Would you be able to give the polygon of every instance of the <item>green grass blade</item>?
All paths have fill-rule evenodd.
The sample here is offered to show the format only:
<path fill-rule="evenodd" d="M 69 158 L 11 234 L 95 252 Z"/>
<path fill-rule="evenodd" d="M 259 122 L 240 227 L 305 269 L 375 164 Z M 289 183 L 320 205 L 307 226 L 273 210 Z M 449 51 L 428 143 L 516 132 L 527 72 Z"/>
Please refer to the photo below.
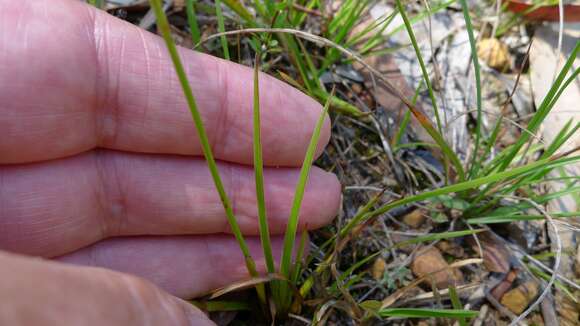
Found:
<path fill-rule="evenodd" d="M 439 133 L 442 134 L 442 126 L 439 114 L 439 111 L 437 103 L 431 83 L 431 79 L 428 73 L 419 47 L 410 22 L 406 14 L 404 6 L 402 4 L 401 0 L 396 0 L 396 5 L 399 12 L 403 20 L 413 47 L 422 72 L 424 82 L 427 87 L 430 99 L 431 99 L 438 130 Z"/>
<path fill-rule="evenodd" d="M 571 300 L 577 304 L 580 303 L 578 297 L 571 291 L 562 282 L 558 280 L 555 280 L 554 285 L 559 289 L 564 292 L 565 295 Z M 541 270 L 529 264 L 526 264 L 527 266 L 533 274 L 545 280 L 545 281 L 549 281 L 551 279 L 551 275 L 545 273 Z"/>
<path fill-rule="evenodd" d="M 310 71 L 312 78 L 312 82 L 315 89 L 323 89 L 319 79 L 318 77 L 319 75 L 319 71 L 316 67 L 308 51 L 301 40 L 297 38 L 296 41 L 302 53 L 307 66 Z"/>
<path fill-rule="evenodd" d="M 273 16 L 275 11 L 274 6 L 274 2 L 271 0 L 264 0 L 265 5 L 270 16 L 271 17 Z"/>
<path fill-rule="evenodd" d="M 429 234 L 398 242 L 393 246 L 396 248 L 404 247 L 409 245 L 421 243 L 441 240 L 459 237 L 476 234 L 485 231 L 482 229 L 477 230 L 470 230 L 454 231 L 439 233 Z"/>
<path fill-rule="evenodd" d="M 297 69 L 308 92 L 312 94 L 316 87 L 308 76 L 306 65 L 302 57 L 296 41 L 292 35 L 280 35 L 279 37 L 281 42 L 285 45 L 288 51 L 291 60 L 294 65 Z M 312 77 L 317 77 L 316 75 Z"/>
<path fill-rule="evenodd" d="M 424 10 L 409 19 L 413 25 L 421 21 L 425 18 L 440 11 L 445 9 L 456 2 L 458 0 L 448 0 L 431 6 L 431 10 Z M 385 36 L 390 37 L 396 34 L 406 28 L 404 24 L 401 24 L 393 29 Z"/>
<path fill-rule="evenodd" d="M 475 133 L 474 149 L 472 157 L 471 164 L 468 175 L 468 178 L 472 178 L 474 170 L 478 169 L 477 165 L 479 161 L 477 160 L 481 138 L 482 114 L 482 104 L 481 81 L 480 66 L 477 53 L 476 43 L 469 11 L 468 5 L 466 0 L 459 0 L 463 13 L 471 49 L 471 55 L 474 68 L 475 81 L 476 85 L 476 101 L 477 117 Z"/>
<path fill-rule="evenodd" d="M 327 101 L 318 120 L 310 140 L 296 187 L 290 215 L 284 237 L 282 255 L 279 272 L 285 278 L 291 280 L 292 264 L 292 256 L 299 219 L 300 208 L 309 174 L 313 161 L 321 130 L 328 112 L 330 101 Z M 287 313 L 292 301 L 292 294 L 288 283 L 277 281 L 272 282 L 272 295 L 277 309 L 279 313 L 283 314 Z"/>
<path fill-rule="evenodd" d="M 221 4 L 221 0 L 215 0 L 215 5 L 216 15 L 218 23 L 218 32 L 222 33 L 225 32 L 225 25 Z M 221 35 L 223 36 L 220 36 L 220 41 L 222 48 L 223 54 L 225 59 L 229 61 L 230 60 L 230 56 L 228 44 L 227 39 L 225 35 Z"/>
<path fill-rule="evenodd" d="M 291 272 L 292 273 L 291 282 L 296 285 L 297 284 L 302 271 L 302 266 L 303 254 L 305 253 L 306 245 L 306 241 L 308 238 L 308 234 L 307 230 L 303 230 L 302 234 L 301 235 L 297 252 L 295 264 L 293 266 Z"/>
<path fill-rule="evenodd" d="M 461 162 L 456 154 L 447 143 L 443 137 L 436 129 L 432 124 L 430 120 L 427 116 L 408 100 L 402 97 L 404 103 L 425 130 L 439 146 L 444 155 L 444 165 L 447 166 L 448 162 L 451 162 L 457 174 L 460 181 L 465 180 L 465 172 Z"/>
<path fill-rule="evenodd" d="M 197 0 L 186 0 L 186 8 L 187 18 L 190 29 L 193 44 L 195 45 L 199 43 L 201 38 L 201 35 L 199 27 L 197 20 L 195 9 L 195 5 L 197 2 Z"/>
<path fill-rule="evenodd" d="M 455 287 L 455 286 L 451 285 L 450 287 L 449 285 L 449 293 L 452 306 L 455 310 L 462 310 L 463 308 Z M 458 321 L 460 325 L 461 326 L 467 326 L 467 323 L 465 317 L 457 317 Z"/>
<path fill-rule="evenodd" d="M 558 149 L 569 139 L 575 134 L 580 127 L 580 121 L 570 130 L 571 124 L 572 126 L 573 119 L 570 119 L 559 132 L 552 142 L 545 150 L 541 158 L 546 158 L 555 154 Z"/>
<path fill-rule="evenodd" d="M 314 157 L 322 127 L 326 118 L 330 103 L 331 102 L 327 101 L 320 115 L 310 141 L 301 170 L 298 183 L 297 182 L 294 198 L 288 223 L 285 233 L 282 257 L 280 265 L 280 272 L 284 277 L 289 277 L 290 268 L 292 264 L 292 255 L 299 219 L 299 215 L 300 209 L 311 167 L 314 160 Z"/>
<path fill-rule="evenodd" d="M 260 104 L 259 81 L 259 63 L 260 53 L 256 54 L 254 73 L 254 87 L 253 110 L 253 137 L 254 165 L 255 182 L 258 211 L 260 237 L 265 260 L 268 273 L 275 273 L 275 266 L 272 252 L 270 235 L 266 211 L 264 184 L 261 133 Z"/>
<path fill-rule="evenodd" d="M 252 27 L 256 27 L 258 25 L 255 23 L 255 19 L 254 17 L 244 6 L 239 0 L 223 0 L 223 3 L 227 6 L 245 21 Z M 217 0 L 216 3 L 217 5 Z"/>
<path fill-rule="evenodd" d="M 564 181 L 566 187 L 570 188 L 571 187 L 575 184 L 580 182 L 580 178 L 579 177 L 575 175 L 571 176 L 568 175 L 568 173 L 564 167 L 560 167 L 559 169 L 558 167 L 558 172 L 561 177 L 559 181 Z M 580 193 L 576 193 L 571 195 L 576 204 L 576 207 L 580 208 Z"/>
<path fill-rule="evenodd" d="M 472 224 L 484 224 L 505 223 L 521 221 L 540 220 L 544 220 L 546 216 L 542 215 L 528 215 L 524 214 L 514 213 L 515 214 L 508 215 L 504 214 L 495 216 L 487 216 L 475 218 L 471 218 L 467 220 L 467 223 Z M 580 210 L 575 212 L 550 213 L 551 217 L 556 218 L 573 218 L 580 217 Z"/>
<path fill-rule="evenodd" d="M 565 89 L 573 82 L 574 82 L 580 73 L 580 68 L 576 68 L 572 73 L 571 76 L 569 76 L 567 80 L 565 80 L 554 97 L 554 98 L 550 104 L 551 108 L 555 104 Z M 580 44 L 580 40 L 579 42 L 576 44 Z M 578 55 L 578 53 L 575 54 Z"/>
<path fill-rule="evenodd" d="M 346 16 L 341 20 L 341 24 L 336 26 L 337 28 L 330 39 L 336 43 L 341 44 L 345 40 L 355 23 L 359 21 L 365 9 L 368 2 L 367 0 L 356 2 L 352 10 L 345 10 Z M 338 60 L 340 59 L 340 54 L 337 49 L 331 48 L 327 53 L 325 57 L 324 61 L 321 66 L 320 70 L 325 70 Z"/>
<path fill-rule="evenodd" d="M 328 25 L 328 35 L 334 35 L 340 27 L 340 26 L 344 24 L 348 16 L 354 11 L 357 4 L 357 0 L 345 0 L 340 7 L 338 11 L 334 15 L 334 16 Z M 333 37 L 328 37 L 331 38 Z"/>
<path fill-rule="evenodd" d="M 225 210 L 227 219 L 233 233 L 244 256 L 246 265 L 250 274 L 254 277 L 258 275 L 256 270 L 255 263 L 250 254 L 249 249 L 240 229 L 236 219 L 229 199 L 225 191 L 209 142 L 206 131 L 185 71 L 174 42 L 172 38 L 168 21 L 162 8 L 161 0 L 149 0 L 157 18 L 157 24 L 160 31 L 165 42 L 181 85 L 197 131 L 199 140 L 201 144 L 203 153 L 205 158 L 217 191 Z"/>
<path fill-rule="evenodd" d="M 104 0 L 89 0 L 88 3 L 93 6 L 97 8 L 102 9 L 104 6 Z"/>
<path fill-rule="evenodd" d="M 448 309 L 434 309 L 412 308 L 387 308 L 379 310 L 378 314 L 382 317 L 392 317 L 415 318 L 471 318 L 476 316 L 480 313 L 477 311 Z"/>
<path fill-rule="evenodd" d="M 395 12 L 392 13 L 374 21 L 370 24 L 362 29 L 362 30 L 355 33 L 346 40 L 344 44 L 345 47 L 348 48 L 352 47 L 360 41 L 364 40 L 371 32 L 378 28 L 382 29 L 381 25 L 382 26 L 390 20 L 392 20 L 392 17 L 395 16 Z"/>
<path fill-rule="evenodd" d="M 310 95 L 314 96 L 321 101 L 325 103 L 330 100 L 330 106 L 333 110 L 333 112 L 338 112 L 350 115 L 356 117 L 360 117 L 363 113 L 355 106 L 346 101 L 343 100 L 335 96 L 332 96 L 322 88 L 318 88 L 313 90 Z"/>
<path fill-rule="evenodd" d="M 270 18 L 266 8 L 262 2 L 263 1 L 257 0 L 253 0 L 253 6 L 255 9 L 258 15 L 267 19 L 269 19 Z"/>
<path fill-rule="evenodd" d="M 405 133 L 407 128 L 408 124 L 410 121 L 411 114 L 409 110 L 406 110 L 402 121 L 393 141 L 393 151 L 397 151 L 400 147 L 400 142 L 404 133 Z M 415 90 L 415 92 L 411 101 L 411 102 L 415 106 L 417 101 L 419 94 L 424 82 L 422 81 L 421 81 Z"/>
<path fill-rule="evenodd" d="M 560 72 L 554 83 L 544 98 L 536 113 L 528 124 L 527 129 L 532 133 L 536 132 L 552 108 L 564 88 L 560 89 L 565 79 L 580 51 L 580 41 L 578 41 Z M 506 156 L 499 167 L 499 171 L 505 170 L 512 162 L 514 158 L 520 150 L 528 141 L 530 137 L 530 133 L 522 133 L 518 140 L 514 145 L 511 150 Z M 577 75 L 580 68 L 578 68 L 572 76 Z"/>
<path fill-rule="evenodd" d="M 382 25 L 379 30 L 376 31 L 374 35 L 365 42 L 360 49 L 360 54 L 365 55 L 372 54 L 377 47 L 386 43 L 386 37 L 384 36 L 384 32 L 392 22 L 396 16 L 397 12 L 395 11 L 389 15 L 386 21 Z M 396 47 L 388 47 L 387 50 L 398 48 Z"/>
<path fill-rule="evenodd" d="M 298 12 L 296 16 L 295 16 L 293 20 L 292 25 L 296 28 L 300 27 L 304 22 L 307 16 L 307 12 Z M 307 9 L 313 9 L 318 4 L 318 0 L 311 0 L 308 4 L 304 6 Z"/>
<path fill-rule="evenodd" d="M 190 303 L 202 310 L 209 312 L 239 311 L 251 311 L 252 307 L 250 303 L 245 301 L 236 301 L 214 300 L 208 301 L 202 302 L 204 301 L 191 300 Z"/>
<path fill-rule="evenodd" d="M 503 120 L 503 116 L 500 116 L 497 121 L 495 126 L 490 137 L 486 141 L 486 145 L 480 159 L 477 164 L 473 167 L 472 171 L 472 176 L 478 176 L 479 171 L 485 159 L 491 156 L 492 150 L 494 147 L 502 125 Z"/>

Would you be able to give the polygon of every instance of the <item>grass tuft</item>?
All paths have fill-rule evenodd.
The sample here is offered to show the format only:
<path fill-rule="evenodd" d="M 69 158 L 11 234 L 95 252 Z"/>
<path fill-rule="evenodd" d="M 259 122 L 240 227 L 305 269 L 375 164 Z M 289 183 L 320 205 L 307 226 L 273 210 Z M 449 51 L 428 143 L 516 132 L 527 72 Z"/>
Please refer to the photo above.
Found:
<path fill-rule="evenodd" d="M 265 195 L 264 187 L 263 166 L 261 134 L 260 105 L 259 78 L 259 73 L 260 53 L 258 52 L 255 57 L 254 74 L 253 116 L 253 141 L 255 182 L 258 211 L 260 237 L 266 263 L 268 273 L 275 273 L 275 266 L 272 252 L 269 228 L 266 214 Z"/>

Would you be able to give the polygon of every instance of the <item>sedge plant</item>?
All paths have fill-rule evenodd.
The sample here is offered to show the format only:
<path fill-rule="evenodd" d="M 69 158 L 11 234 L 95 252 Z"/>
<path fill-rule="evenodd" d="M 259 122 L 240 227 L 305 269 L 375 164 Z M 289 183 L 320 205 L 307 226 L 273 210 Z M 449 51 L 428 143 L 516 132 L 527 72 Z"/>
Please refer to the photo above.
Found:
<path fill-rule="evenodd" d="M 247 268 L 250 275 L 254 277 L 258 277 L 256 266 L 236 219 L 229 199 L 225 191 L 196 102 L 178 53 L 177 48 L 172 40 L 168 22 L 159 0 L 151 0 L 151 4 L 155 12 L 159 31 L 165 41 L 189 107 L 201 143 L 204 156 L 221 200 L 231 229 L 245 258 Z M 288 312 L 293 296 L 292 289 L 288 284 L 299 267 L 299 262 L 293 262 L 292 257 L 299 219 L 300 210 L 309 174 L 314 158 L 322 127 L 326 118 L 330 102 L 327 101 L 317 122 L 307 149 L 304 161 L 300 172 L 285 236 L 283 249 L 279 272 L 285 280 L 274 282 L 273 298 L 276 304 L 276 312 L 283 314 Z M 255 181 L 258 211 L 260 235 L 268 273 L 276 273 L 275 269 L 266 214 L 265 203 L 261 138 L 260 124 L 259 77 L 259 52 L 255 61 L 254 73 L 253 122 L 254 133 L 253 140 Z M 266 293 L 264 284 L 257 284 L 256 289 L 261 302 L 265 307 L 266 301 Z M 227 46 L 224 46 L 224 55 L 228 55 Z M 305 248 L 302 241 L 300 247 Z"/>

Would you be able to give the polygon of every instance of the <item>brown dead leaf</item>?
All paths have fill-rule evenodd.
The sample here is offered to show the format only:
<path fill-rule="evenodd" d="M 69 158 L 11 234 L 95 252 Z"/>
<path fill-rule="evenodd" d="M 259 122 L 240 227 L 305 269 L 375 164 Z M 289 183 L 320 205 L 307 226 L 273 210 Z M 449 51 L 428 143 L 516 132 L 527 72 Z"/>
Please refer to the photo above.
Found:
<path fill-rule="evenodd" d="M 256 277 L 243 280 L 223 287 L 213 291 L 209 297 L 210 300 L 221 296 L 228 293 L 238 291 L 252 287 L 260 284 L 269 282 L 273 280 L 280 280 L 285 281 L 286 279 L 280 275 L 274 274 L 270 274 L 262 277 Z"/>
<path fill-rule="evenodd" d="M 414 275 L 421 277 L 428 274 L 433 273 L 432 278 L 436 286 L 440 289 L 447 288 L 451 285 L 459 284 L 463 282 L 463 275 L 459 269 L 448 270 L 448 265 L 438 248 L 433 247 L 427 249 L 421 250 L 415 257 L 411 265 L 411 269 Z M 427 283 L 430 284 L 431 278 L 427 279 Z"/>
<path fill-rule="evenodd" d="M 518 271 L 516 269 L 512 269 L 508 274 L 507 273 L 503 280 L 494 287 L 491 291 L 491 294 L 498 302 L 502 296 L 511 288 L 514 281 L 516 280 Z"/>
<path fill-rule="evenodd" d="M 528 281 L 505 293 L 501 299 L 501 304 L 503 305 L 515 314 L 521 314 L 528 306 L 534 299 L 538 293 L 538 285 L 533 281 Z"/>
<path fill-rule="evenodd" d="M 380 257 L 375 260 L 375 261 L 372 267 L 372 275 L 374 279 L 378 281 L 382 279 L 386 268 L 386 264 L 385 260 L 381 257 Z"/>
<path fill-rule="evenodd" d="M 477 45 L 477 53 L 480 58 L 490 67 L 496 69 L 500 71 L 507 71 L 510 66 L 510 55 L 507 46 L 496 38 L 488 38 L 480 41 Z"/>
<path fill-rule="evenodd" d="M 423 210 L 420 209 L 416 209 L 411 212 L 405 215 L 402 220 L 407 225 L 413 228 L 418 228 L 423 224 L 425 220 L 425 216 Z"/>
<path fill-rule="evenodd" d="M 511 270 L 510 258 L 510 254 L 499 237 L 489 232 L 484 232 L 477 235 L 479 241 L 483 250 L 483 254 L 484 264 L 487 270 L 491 272 L 503 273 L 507 273 Z M 467 240 L 472 247 L 474 251 L 479 252 L 479 248 L 473 237 L 468 237 Z"/>

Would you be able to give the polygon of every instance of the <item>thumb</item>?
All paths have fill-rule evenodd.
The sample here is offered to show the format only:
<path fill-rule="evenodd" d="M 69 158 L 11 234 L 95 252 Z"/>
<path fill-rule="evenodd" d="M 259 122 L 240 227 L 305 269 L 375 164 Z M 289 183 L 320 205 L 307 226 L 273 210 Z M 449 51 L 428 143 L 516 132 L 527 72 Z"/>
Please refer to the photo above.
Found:
<path fill-rule="evenodd" d="M 147 281 L 140 278 L 99 268 L 76 267 L 33 258 L 0 252 L 0 303 L 0 325 L 120 325 L 124 326 L 139 325 L 214 325 L 201 311 L 186 302 L 168 294 Z"/>

